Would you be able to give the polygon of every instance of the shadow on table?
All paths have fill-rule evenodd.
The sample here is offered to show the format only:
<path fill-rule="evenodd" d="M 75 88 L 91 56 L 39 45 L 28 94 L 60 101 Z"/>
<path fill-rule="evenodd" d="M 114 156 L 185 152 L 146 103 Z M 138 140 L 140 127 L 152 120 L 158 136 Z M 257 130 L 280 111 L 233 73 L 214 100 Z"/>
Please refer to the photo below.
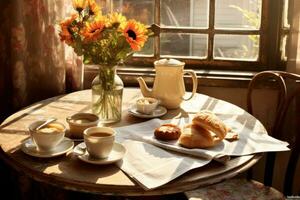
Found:
<path fill-rule="evenodd" d="M 103 199 L 120 200 L 141 199 L 141 197 L 103 196 L 99 194 L 94 194 L 63 189 L 66 185 L 63 183 L 58 182 L 61 177 L 68 178 L 73 181 L 84 182 L 84 179 L 88 179 L 91 182 L 101 182 L 101 180 L 120 172 L 119 168 L 114 165 L 109 165 L 101 166 L 88 164 L 81 161 L 72 153 L 52 158 L 38 158 L 29 156 L 25 154 L 20 150 L 15 150 L 10 154 L 14 159 L 18 160 L 19 165 L 17 170 L 7 167 L 5 171 L 9 171 L 9 175 L 1 180 L 1 184 L 7 184 L 7 186 L 10 190 L 5 189 L 5 192 L 9 193 L 9 199 L 41 199 L 46 200 L 61 199 L 66 200 L 70 199 L 74 200 L 79 199 L 90 200 Z M 183 199 L 178 197 L 182 195 L 183 198 L 184 194 L 176 194 L 174 195 L 152 196 L 146 197 L 142 198 L 146 200 L 158 199 L 156 200 Z M 47 183 L 37 180 L 41 172 L 55 176 L 47 179 Z M 34 178 L 31 177 L 33 173 L 36 173 Z M 69 171 L 73 169 L 75 171 Z"/>
<path fill-rule="evenodd" d="M 9 197 L 9 199 L 14 200 L 24 199 L 37 200 L 43 199 L 44 200 L 95 200 L 137 200 L 142 198 L 144 200 L 159 200 L 186 199 L 184 194 L 178 194 L 158 196 L 138 197 L 105 196 L 98 194 L 94 194 L 63 189 L 52 184 L 55 184 L 55 180 L 49 180 L 50 184 L 38 181 L 31 178 L 27 172 L 21 170 L 17 171 L 11 167 L 1 160 L 0 161 L 0 167 L 1 171 L 0 176 L 1 180 L 0 181 L 1 190 L 0 190 L 2 197 Z M 65 177 L 69 172 L 65 170 L 64 163 L 58 164 L 65 158 L 61 156 L 54 158 L 49 159 L 35 158 L 28 156 L 24 154 L 19 150 L 12 153 L 16 158 L 23 157 L 24 161 L 23 165 L 28 165 L 32 164 L 41 163 L 41 160 L 44 160 L 44 164 L 39 165 L 40 170 L 47 170 L 44 166 L 57 167 L 61 172 L 61 174 L 58 173 L 57 176 L 64 174 Z M 82 169 L 86 169 L 84 171 L 80 171 L 80 173 L 88 173 L 90 177 L 90 175 L 97 170 L 99 171 L 99 166 L 94 165 L 90 165 L 82 162 L 73 158 L 74 155 L 68 154 L 67 157 L 69 159 L 74 159 L 71 163 L 74 167 L 78 167 L 82 166 Z M 107 173 L 105 173 L 100 176 L 95 175 L 94 180 L 96 181 L 106 176 L 110 176 L 119 171 L 118 167 L 111 165 L 107 165 L 106 168 Z M 51 174 L 55 176 L 55 172 Z M 72 178 L 76 179 L 76 176 Z"/>

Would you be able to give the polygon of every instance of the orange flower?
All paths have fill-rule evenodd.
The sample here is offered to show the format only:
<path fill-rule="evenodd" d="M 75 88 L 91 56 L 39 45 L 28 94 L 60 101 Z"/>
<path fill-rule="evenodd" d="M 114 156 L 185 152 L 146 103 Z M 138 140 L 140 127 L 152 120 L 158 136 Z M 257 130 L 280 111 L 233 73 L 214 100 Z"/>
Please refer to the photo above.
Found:
<path fill-rule="evenodd" d="M 97 18 L 95 22 L 89 23 L 86 26 L 83 31 L 84 41 L 87 42 L 95 41 L 101 37 L 101 34 L 104 28 L 105 24 L 105 20 L 102 16 L 101 18 Z"/>
<path fill-rule="evenodd" d="M 100 7 L 99 7 L 95 1 L 96 0 L 88 0 L 89 13 L 90 15 L 94 15 L 96 16 L 101 15 Z"/>
<path fill-rule="evenodd" d="M 83 9 L 84 10 L 87 5 L 87 0 L 74 0 L 72 1 L 74 9 L 80 13 Z"/>
<path fill-rule="evenodd" d="M 125 26 L 123 33 L 127 41 L 130 45 L 133 50 L 135 51 L 139 51 L 144 45 L 148 37 L 147 34 L 148 31 L 144 25 L 134 20 L 129 20 Z"/>
<path fill-rule="evenodd" d="M 72 16 L 64 21 L 63 20 L 60 24 L 61 30 L 61 32 L 59 33 L 61 41 L 65 41 L 66 43 L 66 44 L 70 45 L 74 42 L 73 39 L 72 34 L 72 30 L 71 32 L 72 28 L 71 26 L 72 22 L 79 16 L 77 14 L 73 14 Z"/>
<path fill-rule="evenodd" d="M 109 27 L 116 27 L 123 26 L 126 22 L 126 17 L 119 13 L 115 12 L 111 14 L 109 14 L 109 15 L 106 26 Z"/>

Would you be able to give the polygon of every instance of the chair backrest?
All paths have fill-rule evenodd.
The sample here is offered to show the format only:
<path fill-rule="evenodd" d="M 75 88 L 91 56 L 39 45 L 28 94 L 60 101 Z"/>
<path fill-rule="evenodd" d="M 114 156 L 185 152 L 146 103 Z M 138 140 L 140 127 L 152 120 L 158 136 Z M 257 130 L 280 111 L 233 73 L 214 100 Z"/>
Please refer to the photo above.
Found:
<path fill-rule="evenodd" d="M 255 88 L 263 83 L 264 85 L 268 84 L 273 88 L 274 84 L 278 90 L 278 99 L 275 113 L 273 126 L 269 130 L 269 134 L 278 139 L 285 140 L 289 142 L 291 150 L 291 154 L 289 159 L 284 181 L 284 189 L 283 193 L 286 195 L 292 195 L 292 189 L 294 177 L 299 157 L 300 147 L 300 99 L 300 75 L 290 73 L 281 71 L 262 71 L 264 72 L 257 73 L 250 82 L 248 87 L 247 100 L 247 107 L 249 113 L 255 115 L 253 112 L 253 92 Z M 272 184 L 276 153 L 267 153 L 264 180 L 265 185 L 271 186 Z M 288 124 L 288 129 L 285 129 L 293 132 L 291 137 L 287 138 L 284 133 L 285 133 L 284 129 L 287 127 L 286 124 Z M 288 121 L 286 120 L 288 111 L 293 111 L 293 117 Z M 269 103 L 268 99 L 264 99 L 261 103 Z"/>

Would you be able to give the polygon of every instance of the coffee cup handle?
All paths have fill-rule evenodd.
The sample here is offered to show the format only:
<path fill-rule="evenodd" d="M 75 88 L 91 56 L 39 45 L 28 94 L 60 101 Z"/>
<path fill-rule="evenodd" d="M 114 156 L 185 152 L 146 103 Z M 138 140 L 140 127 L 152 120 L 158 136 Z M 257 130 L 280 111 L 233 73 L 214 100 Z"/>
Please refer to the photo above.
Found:
<path fill-rule="evenodd" d="M 184 70 L 184 74 L 190 74 L 192 78 L 193 86 L 192 93 L 190 97 L 185 99 L 185 98 L 182 97 L 182 99 L 186 101 L 191 99 L 193 97 L 197 90 L 197 77 L 194 71 L 192 70 Z"/>

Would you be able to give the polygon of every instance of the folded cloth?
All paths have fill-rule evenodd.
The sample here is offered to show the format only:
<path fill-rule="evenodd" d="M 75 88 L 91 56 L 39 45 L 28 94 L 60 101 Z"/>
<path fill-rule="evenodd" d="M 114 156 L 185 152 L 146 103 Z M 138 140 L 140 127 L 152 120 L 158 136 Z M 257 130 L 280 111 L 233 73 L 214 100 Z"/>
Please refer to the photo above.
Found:
<path fill-rule="evenodd" d="M 174 152 L 166 151 L 153 145 L 147 143 L 131 140 L 126 140 L 122 142 L 126 149 L 126 153 L 122 161 L 118 162 L 118 166 L 126 173 L 132 178 L 138 182 L 145 190 L 153 189 L 160 186 L 165 184 L 186 172 L 192 169 L 200 167 L 207 164 L 212 160 L 204 159 L 196 159 L 196 158 Z"/>
<path fill-rule="evenodd" d="M 276 139 L 267 135 L 266 130 L 260 122 L 250 115 L 246 116 L 242 115 L 228 115 L 217 114 L 225 123 L 231 127 L 233 131 L 239 134 L 239 139 L 235 141 L 231 142 L 225 140 L 213 147 L 205 149 L 189 149 L 179 146 L 177 141 L 169 142 L 158 141 L 153 135 L 155 128 L 165 123 L 173 123 L 182 126 L 191 121 L 192 117 L 167 120 L 153 119 L 142 123 L 116 128 L 117 133 L 116 140 L 124 145 L 127 150 L 122 162 L 119 163 L 119 167 L 125 172 L 139 183 L 144 189 L 152 189 L 160 186 L 174 179 L 184 173 L 192 169 L 206 165 L 213 159 L 224 159 L 224 156 L 240 156 L 263 152 L 276 151 L 285 151 L 289 150 L 288 143 Z"/>
<path fill-rule="evenodd" d="M 145 122 L 124 127 L 117 128 L 118 132 L 122 133 L 122 137 L 146 142 L 166 149 L 175 151 L 203 158 L 210 159 L 226 155 L 229 156 L 240 156 L 247 155 L 255 153 L 277 151 L 285 151 L 289 150 L 288 143 L 276 139 L 268 135 L 265 129 L 261 123 L 257 120 L 247 125 L 247 122 L 240 123 L 239 121 L 235 120 L 223 120 L 226 124 L 230 126 L 233 130 L 239 134 L 239 139 L 235 141 L 231 142 L 224 140 L 216 146 L 210 148 L 202 149 L 191 149 L 185 148 L 180 146 L 177 141 L 160 141 L 155 138 L 153 133 L 155 128 L 160 126 L 165 123 L 172 123 L 181 126 L 191 121 L 192 117 L 188 118 L 183 118 L 168 120 L 153 119 Z M 240 117 L 236 116 L 238 118 Z"/>

